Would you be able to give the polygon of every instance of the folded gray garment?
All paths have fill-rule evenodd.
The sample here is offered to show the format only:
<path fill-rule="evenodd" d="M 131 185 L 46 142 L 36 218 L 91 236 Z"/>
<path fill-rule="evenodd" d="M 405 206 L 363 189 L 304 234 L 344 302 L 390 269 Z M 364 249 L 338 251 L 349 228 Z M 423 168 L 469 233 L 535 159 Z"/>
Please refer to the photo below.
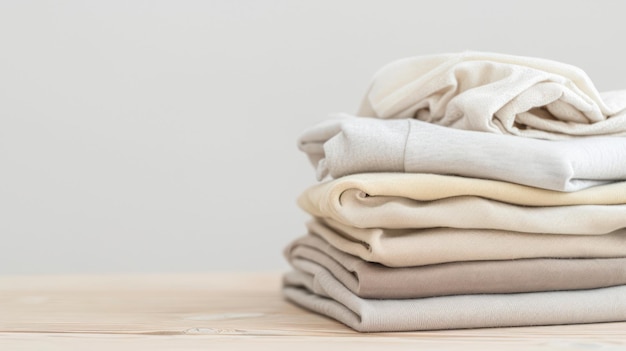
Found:
<path fill-rule="evenodd" d="M 448 192 L 445 185 L 432 183 L 430 192 L 435 200 L 426 201 L 414 198 L 411 179 L 418 176 L 429 176 L 421 174 L 387 173 L 369 173 L 344 177 L 310 187 L 297 199 L 300 207 L 313 216 L 332 219 L 347 225 L 362 228 L 379 228 L 408 229 L 444 227 L 470 229 L 494 229 L 519 232 L 553 234 L 579 234 L 584 235 L 605 234 L 626 227 L 626 204 L 623 192 L 612 196 L 602 195 L 613 202 L 618 199 L 620 204 L 610 205 L 576 205 L 578 201 L 586 202 L 583 192 L 592 195 L 599 189 L 619 187 L 623 189 L 624 182 L 610 184 L 569 193 L 532 188 L 520 185 L 480 179 L 465 179 L 475 184 L 486 183 L 492 184 L 494 194 L 476 195 L 462 195 L 438 198 L 437 194 Z M 518 199 L 511 197 L 510 187 L 527 189 L 516 192 Z M 377 191 L 373 194 L 367 187 Z M 473 191 L 468 186 L 464 191 Z"/>
<path fill-rule="evenodd" d="M 626 179 L 626 137 L 594 137 L 552 141 L 453 129 L 415 120 L 384 120 L 344 115 L 323 122 L 304 132 L 299 140 L 299 148 L 306 153 L 317 170 L 318 179 L 322 179 L 329 174 L 335 178 L 356 173 L 379 172 L 434 173 L 498 180 L 558 191 L 574 191 L 609 182 Z"/>
<path fill-rule="evenodd" d="M 310 233 L 320 236 L 334 247 L 342 251 L 359 257 L 367 261 L 380 263 L 390 267 L 405 267 L 454 262 L 501 260 L 536 258 L 609 258 L 626 257 L 626 229 L 603 235 L 552 235 L 524 233 L 496 230 L 480 230 L 445 228 L 434 228 L 417 230 L 363 229 L 344 225 L 335 221 L 318 219 L 306 223 Z"/>
<path fill-rule="evenodd" d="M 392 62 L 376 73 L 357 115 L 389 119 L 414 118 L 428 122 L 455 128 L 554 140 L 577 136 L 606 135 L 626 135 L 626 91 L 598 92 L 589 77 L 579 68 L 559 62 L 536 58 L 477 52 L 413 57 Z"/>
<path fill-rule="evenodd" d="M 414 267 L 391 268 L 375 263 L 368 262 L 338 250 L 316 235 L 306 235 L 292 242 L 285 250 L 285 256 L 293 265 L 300 265 L 302 261 L 311 261 L 323 267 L 354 294 L 364 298 L 387 299 L 399 299 L 468 294 L 511 293 L 589 289 L 621 285 L 626 284 L 626 258 L 601 259 L 597 258 L 583 259 L 532 259 L 458 262 Z"/>
<path fill-rule="evenodd" d="M 293 263 L 297 270 L 287 273 L 284 277 L 283 292 L 286 298 L 303 307 L 335 319 L 358 331 L 365 332 L 407 331 L 470 328 L 551 325 L 607 322 L 626 321 L 626 286 L 621 286 L 584 290 L 541 292 L 509 294 L 460 295 L 414 299 L 364 299 L 355 295 L 338 281 L 324 268 L 310 261 L 301 260 Z"/>

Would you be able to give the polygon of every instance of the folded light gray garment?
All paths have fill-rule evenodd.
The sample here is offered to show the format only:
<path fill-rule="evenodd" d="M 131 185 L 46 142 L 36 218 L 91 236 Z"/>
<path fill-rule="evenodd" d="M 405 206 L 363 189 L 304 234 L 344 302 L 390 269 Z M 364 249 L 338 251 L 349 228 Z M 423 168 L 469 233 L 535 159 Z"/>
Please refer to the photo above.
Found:
<path fill-rule="evenodd" d="M 546 139 L 560 139 L 575 136 L 608 135 L 626 135 L 626 91 L 599 93 L 588 76 L 579 68 L 562 63 L 543 59 L 479 52 L 464 52 L 462 53 L 414 57 L 396 61 L 384 66 L 375 76 L 356 115 L 388 119 L 414 118 L 431 123 L 463 129 Z"/>
<path fill-rule="evenodd" d="M 303 307 L 335 319 L 358 331 L 365 332 L 405 331 L 472 328 L 570 324 L 626 321 L 626 286 L 621 286 L 584 290 L 506 294 L 462 295 L 413 299 L 389 299 L 385 300 L 363 299 L 355 295 L 334 278 L 327 270 L 312 262 L 304 260 L 293 265 L 299 270 L 288 273 L 284 277 L 283 292 L 286 298 Z"/>
<path fill-rule="evenodd" d="M 591 205 L 613 205 L 626 204 L 626 181 L 607 184 L 573 192 L 562 192 L 536 188 L 500 181 L 446 175 L 413 173 L 362 173 L 347 176 L 310 187 L 303 195 L 300 200 L 304 202 L 306 207 L 319 207 L 332 212 L 334 207 L 341 206 L 342 195 L 347 192 L 357 192 L 368 198 L 379 197 L 388 197 L 405 198 L 411 200 L 428 201 L 465 196 L 479 197 L 506 203 L 533 207 L 542 206 Z"/>
<path fill-rule="evenodd" d="M 292 242 L 285 250 L 285 256 L 292 264 L 299 265 L 299 261 L 311 261 L 323 267 L 354 294 L 364 298 L 389 299 L 399 299 L 468 294 L 511 293 L 589 289 L 626 284 L 626 258 L 601 259 L 597 258 L 583 259 L 532 259 L 460 262 L 413 267 L 391 268 L 375 263 L 368 262 L 338 250 L 316 235 L 306 235 Z"/>
<path fill-rule="evenodd" d="M 376 262 L 391 267 L 403 267 L 427 265 L 452 262 L 501 260 L 536 258 L 609 258 L 626 257 L 626 229 L 603 235 L 554 235 L 534 234 L 495 230 L 482 230 L 443 228 L 434 228 L 417 230 L 363 229 L 345 225 L 335 221 L 318 219 L 306 223 L 310 233 L 320 236 L 334 247 L 342 251 L 371 262 Z"/>
<path fill-rule="evenodd" d="M 626 227 L 626 205 L 624 201 L 623 182 L 594 187 L 577 192 L 565 193 L 533 188 L 503 182 L 447 176 L 456 182 L 436 183 L 434 178 L 443 180 L 444 176 L 424 175 L 397 173 L 373 173 L 352 175 L 316 185 L 306 190 L 298 199 L 299 206 L 313 216 L 332 219 L 347 225 L 362 228 L 392 228 L 397 229 L 445 227 L 471 229 L 494 229 L 532 233 L 557 234 L 580 234 L 585 235 L 604 234 Z M 603 198 L 620 205 L 576 205 L 576 203 L 601 202 Z M 453 184 L 464 181 L 465 186 L 447 190 L 447 184 Z M 420 179 L 428 180 L 429 176 L 431 189 L 425 188 Z M 606 188 L 623 190 L 612 194 L 606 194 Z M 471 184 L 478 185 L 481 189 L 472 189 Z M 458 191 L 475 194 L 466 196 Z M 413 187 L 419 187 L 417 192 Z"/>
<path fill-rule="evenodd" d="M 453 129 L 415 120 L 385 120 L 349 116 L 344 114 L 323 122 L 304 132 L 299 140 L 299 148 L 306 153 L 317 170 L 317 175 L 320 180 L 329 174 L 335 178 L 356 173 L 379 172 L 434 173 L 498 180 L 558 191 L 575 191 L 613 181 L 626 179 L 626 137 L 594 137 L 552 141 Z"/>

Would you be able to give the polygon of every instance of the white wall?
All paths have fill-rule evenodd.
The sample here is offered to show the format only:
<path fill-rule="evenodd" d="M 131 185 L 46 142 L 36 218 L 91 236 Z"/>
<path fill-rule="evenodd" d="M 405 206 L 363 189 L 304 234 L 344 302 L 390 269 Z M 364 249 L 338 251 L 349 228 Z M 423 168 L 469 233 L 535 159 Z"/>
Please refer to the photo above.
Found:
<path fill-rule="evenodd" d="M 294 204 L 299 192 L 315 181 L 312 169 L 294 143 L 300 132 L 335 111 L 354 112 L 372 74 L 383 64 L 401 57 L 472 49 L 544 57 L 575 64 L 585 69 L 601 90 L 626 88 L 626 57 L 624 7 L 620 1 L 335 1 L 0 1 L 0 274 L 35 273 L 205 271 L 231 269 L 287 269 L 281 251 L 288 241 L 304 232 L 305 215 Z"/>

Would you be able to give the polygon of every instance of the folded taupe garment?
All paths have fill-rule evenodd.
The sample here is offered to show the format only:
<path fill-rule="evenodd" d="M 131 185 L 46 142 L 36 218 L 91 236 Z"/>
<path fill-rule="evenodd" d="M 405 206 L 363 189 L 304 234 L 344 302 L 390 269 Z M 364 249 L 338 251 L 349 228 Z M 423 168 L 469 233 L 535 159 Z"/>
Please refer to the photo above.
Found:
<path fill-rule="evenodd" d="M 575 136 L 606 135 L 626 135 L 626 91 L 599 93 L 587 75 L 579 68 L 562 63 L 543 59 L 479 52 L 464 52 L 457 54 L 447 54 L 408 58 L 390 63 L 375 74 L 357 115 L 384 118 L 414 118 L 431 123 L 463 129 L 547 139 L 559 139 Z"/>
<path fill-rule="evenodd" d="M 299 141 L 299 148 L 306 153 L 317 170 L 319 180 L 329 174 L 335 178 L 355 173 L 380 172 L 437 173 L 498 180 L 558 191 L 574 191 L 613 181 L 626 179 L 626 137 L 596 137 L 551 141 L 454 129 L 435 125 L 416 120 L 384 120 L 340 115 L 335 118 L 323 122 L 304 132 Z"/>
<path fill-rule="evenodd" d="M 445 227 L 472 229 L 495 229 L 521 232 L 553 234 L 580 234 L 589 235 L 609 233 L 626 226 L 625 182 L 621 182 L 591 188 L 576 192 L 566 193 L 534 188 L 502 182 L 460 177 L 401 173 L 371 173 L 352 175 L 315 185 L 304 192 L 297 201 L 300 207 L 315 217 L 329 218 L 351 226 L 362 228 L 422 228 Z"/>
<path fill-rule="evenodd" d="M 334 278 L 327 270 L 312 262 L 303 260 L 294 264 L 298 270 L 285 274 L 283 293 L 290 300 L 303 307 L 335 319 L 358 331 L 367 332 L 401 331 L 522 326 L 626 321 L 626 286 L 621 286 L 584 290 L 506 294 L 461 295 L 413 299 L 364 299 L 355 295 Z"/>
<path fill-rule="evenodd" d="M 345 225 L 335 221 L 318 219 L 307 223 L 308 232 L 321 237 L 337 249 L 371 262 L 375 262 L 391 267 L 403 267 L 427 265 L 452 262 L 501 260 L 537 258 L 609 258 L 626 257 L 626 229 L 603 235 L 551 235 L 523 233 L 497 230 L 437 228 L 415 230 L 383 229 L 362 229 Z"/>
<path fill-rule="evenodd" d="M 300 260 L 311 261 L 323 267 L 354 294 L 364 298 L 389 299 L 399 299 L 468 294 L 511 293 L 587 289 L 613 286 L 626 284 L 626 258 L 554 259 L 533 259 L 457 262 L 414 267 L 391 268 L 375 263 L 369 262 L 338 250 L 316 235 L 307 235 L 292 242 L 285 250 L 285 257 L 296 266 Z"/>

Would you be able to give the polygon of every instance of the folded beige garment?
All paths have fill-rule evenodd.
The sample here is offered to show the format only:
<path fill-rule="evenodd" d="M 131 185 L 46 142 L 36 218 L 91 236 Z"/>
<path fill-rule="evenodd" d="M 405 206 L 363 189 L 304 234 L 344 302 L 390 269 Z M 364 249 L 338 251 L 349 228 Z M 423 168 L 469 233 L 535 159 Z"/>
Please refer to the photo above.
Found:
<path fill-rule="evenodd" d="M 458 262 L 414 267 L 391 268 L 375 263 L 368 262 L 338 250 L 316 235 L 306 235 L 292 242 L 285 250 L 286 258 L 294 265 L 303 260 L 314 262 L 327 270 L 339 281 L 357 296 L 365 298 L 388 299 L 399 299 L 468 294 L 509 293 L 588 289 L 613 286 L 626 284 L 626 258 L 588 259 L 532 259 Z"/>
<path fill-rule="evenodd" d="M 605 135 L 626 135 L 626 90 L 598 93 L 589 77 L 578 67 L 544 59 L 480 52 L 464 52 L 462 53 L 412 57 L 390 63 L 376 73 L 357 115 L 382 118 L 414 118 L 431 123 L 462 129 L 546 139 L 560 139 L 576 136 Z"/>
<path fill-rule="evenodd" d="M 428 174 L 384 173 L 370 173 L 347 176 L 310 187 L 298 199 L 299 206 L 313 216 L 333 219 L 345 224 L 362 228 L 420 228 L 443 227 L 479 229 L 495 229 L 533 233 L 560 234 L 605 234 L 626 226 L 626 182 L 604 185 L 570 193 L 565 193 L 490 180 Z"/>
<path fill-rule="evenodd" d="M 307 223 L 309 232 L 321 237 L 337 249 L 371 262 L 376 262 L 391 267 L 403 267 L 427 265 L 452 262 L 501 260 L 535 258 L 607 258 L 626 257 L 626 229 L 603 235 L 549 235 L 524 233 L 496 230 L 480 230 L 447 228 L 413 229 L 363 229 L 345 225 L 335 221 L 318 219 Z"/>
<path fill-rule="evenodd" d="M 310 261 L 302 260 L 295 265 L 298 270 L 285 274 L 283 292 L 286 298 L 303 307 L 335 319 L 358 331 L 367 332 L 400 331 L 522 326 L 612 322 L 626 320 L 626 286 L 621 286 L 583 290 L 504 294 L 461 295 L 413 299 L 362 299 L 355 295 L 341 284 L 324 268 Z"/>

